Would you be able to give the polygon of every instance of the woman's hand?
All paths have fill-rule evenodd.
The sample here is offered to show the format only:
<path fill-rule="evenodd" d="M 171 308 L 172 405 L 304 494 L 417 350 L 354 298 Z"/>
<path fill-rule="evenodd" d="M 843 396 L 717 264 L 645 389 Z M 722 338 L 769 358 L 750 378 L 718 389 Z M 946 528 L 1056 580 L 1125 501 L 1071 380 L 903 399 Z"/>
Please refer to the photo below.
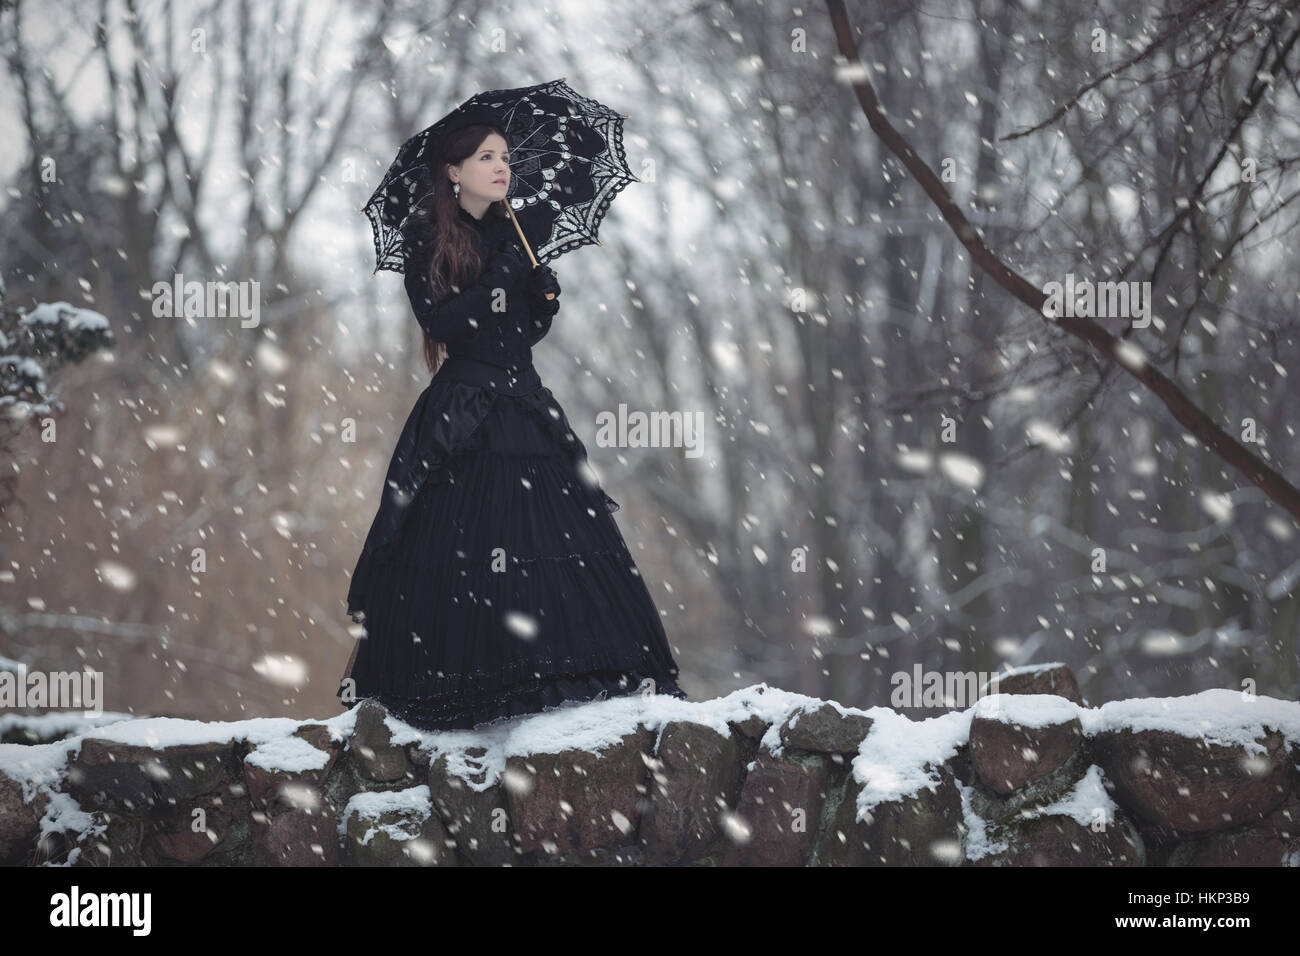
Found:
<path fill-rule="evenodd" d="M 531 272 L 529 276 L 529 295 L 535 300 L 546 302 L 560 294 L 561 289 L 554 271 L 548 265 L 538 264 Z"/>
<path fill-rule="evenodd" d="M 530 307 L 534 312 L 551 317 L 558 311 L 560 287 L 554 272 L 548 266 L 539 264 L 530 273 L 528 281 Z"/>

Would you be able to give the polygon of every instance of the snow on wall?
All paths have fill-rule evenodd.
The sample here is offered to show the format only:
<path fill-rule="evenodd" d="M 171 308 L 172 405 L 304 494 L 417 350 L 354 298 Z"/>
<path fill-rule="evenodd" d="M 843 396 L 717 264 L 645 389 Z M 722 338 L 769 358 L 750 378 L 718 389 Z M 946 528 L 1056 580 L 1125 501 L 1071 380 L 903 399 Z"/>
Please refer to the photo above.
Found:
<path fill-rule="evenodd" d="M 859 820 L 876 804 L 915 795 L 921 788 L 939 785 L 938 767 L 957 753 L 957 747 L 968 741 L 972 716 L 977 715 L 1038 729 L 1078 717 L 1087 738 L 1106 731 L 1164 730 L 1210 743 L 1244 747 L 1250 753 L 1265 751 L 1255 740 L 1265 735 L 1265 726 L 1281 732 L 1291 747 L 1300 743 L 1300 703 L 1224 689 L 1210 689 L 1194 695 L 1171 698 L 1141 698 L 1107 703 L 1095 708 L 1082 707 L 1058 696 L 989 694 L 970 708 L 915 722 L 885 707 L 866 711 L 874 722 L 853 763 L 854 778 L 864 785 L 858 802 Z"/>
<path fill-rule="evenodd" d="M 408 829 L 401 824 L 379 824 L 381 816 L 388 813 L 413 813 L 421 817 L 428 817 L 433 811 L 431 794 L 427 783 L 402 790 L 358 793 L 350 798 L 341 815 L 338 830 L 341 838 L 346 834 L 348 821 L 355 815 L 369 824 L 361 842 L 368 845 L 376 833 L 382 831 L 395 841 L 407 841 L 413 838 Z"/>
<path fill-rule="evenodd" d="M 643 726 L 658 735 L 670 721 L 696 722 L 730 738 L 731 725 L 756 717 L 769 725 L 761 744 L 780 754 L 779 727 L 789 719 L 831 704 L 841 713 L 869 716 L 872 726 L 851 759 L 851 773 L 861 787 L 857 809 L 859 821 L 878 803 L 903 799 L 940 783 L 939 769 L 968 741 L 974 715 L 1040 728 L 1078 718 L 1086 736 L 1125 729 L 1170 731 L 1195 739 L 1254 750 L 1268 727 L 1281 732 L 1292 747 L 1300 746 L 1300 703 L 1216 688 L 1184 697 L 1125 700 L 1088 708 L 1052 695 L 992 695 L 965 709 L 917 721 L 884 706 L 860 710 L 757 683 L 715 700 L 692 702 L 661 695 L 635 696 L 561 707 L 542 713 L 498 722 L 470 731 L 422 732 L 390 716 L 386 720 L 394 745 L 413 744 L 432 760 L 445 755 L 449 771 L 480 792 L 499 783 L 509 757 L 580 750 L 598 754 Z M 43 745 L 0 744 L 0 772 L 22 783 L 24 800 L 31 801 L 39 789 L 51 795 L 41 830 L 85 830 L 93 821 L 67 794 L 59 793 L 69 761 L 89 737 L 151 747 L 244 741 L 254 748 L 245 759 L 267 769 L 300 772 L 324 767 L 326 754 L 292 734 L 306 722 L 326 726 L 333 741 L 346 742 L 355 730 L 356 709 L 321 720 L 258 718 L 225 723 L 109 714 L 92 721 L 73 713 L 0 717 L 0 727 L 76 728 L 77 735 Z M 1113 806 L 1102 784 L 1099 768 L 1093 767 L 1070 794 L 1038 813 L 1064 814 L 1085 823 L 1098 806 Z M 353 797 L 343 818 L 354 812 L 369 818 L 397 809 L 422 810 L 428 792 L 415 788 L 399 793 L 366 793 Z M 999 848 L 986 844 L 983 824 L 970 809 L 970 787 L 962 787 L 962 812 L 969 830 L 968 855 L 972 860 Z"/>

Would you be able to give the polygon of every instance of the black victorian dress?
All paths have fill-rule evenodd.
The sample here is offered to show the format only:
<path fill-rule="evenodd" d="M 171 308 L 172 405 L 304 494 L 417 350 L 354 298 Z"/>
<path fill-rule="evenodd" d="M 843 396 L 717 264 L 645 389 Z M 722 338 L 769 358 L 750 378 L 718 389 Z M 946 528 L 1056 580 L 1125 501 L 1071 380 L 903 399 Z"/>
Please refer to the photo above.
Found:
<path fill-rule="evenodd" d="M 481 282 L 435 305 L 427 275 L 434 229 L 426 223 L 406 235 L 405 286 L 421 328 L 446 345 L 449 355 L 417 400 L 397 441 L 376 514 L 352 577 L 346 605 L 349 615 L 365 627 L 343 677 L 355 679 L 354 700 L 375 698 L 400 719 L 425 730 L 469 728 L 483 722 L 538 712 L 560 704 L 645 691 L 685 698 L 657 608 L 611 515 L 619 508 L 587 469 L 585 448 L 532 364 L 531 347 L 550 331 L 551 317 L 528 301 L 528 268 L 505 293 L 506 311 L 493 311 L 494 290 Z M 515 235 L 513 223 L 490 212 L 480 220 L 458 205 L 458 213 L 472 228 L 484 263 L 499 243 Z"/>

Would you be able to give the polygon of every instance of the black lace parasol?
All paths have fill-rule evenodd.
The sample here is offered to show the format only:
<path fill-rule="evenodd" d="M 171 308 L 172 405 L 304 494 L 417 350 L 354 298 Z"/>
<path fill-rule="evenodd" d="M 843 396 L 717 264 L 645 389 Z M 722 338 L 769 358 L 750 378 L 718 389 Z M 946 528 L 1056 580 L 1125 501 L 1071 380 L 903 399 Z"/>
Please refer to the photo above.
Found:
<path fill-rule="evenodd" d="M 377 262 L 375 270 L 403 271 L 402 224 L 422 198 L 434 187 L 438 146 L 446 134 L 465 126 L 491 119 L 505 130 L 509 141 L 511 178 L 507 201 L 537 262 L 546 262 L 586 244 L 598 244 L 597 230 L 615 196 L 630 182 L 639 181 L 627 164 L 622 138 L 624 116 L 572 90 L 562 78 L 534 86 L 478 93 L 431 126 L 407 140 L 363 209 L 372 226 Z"/>

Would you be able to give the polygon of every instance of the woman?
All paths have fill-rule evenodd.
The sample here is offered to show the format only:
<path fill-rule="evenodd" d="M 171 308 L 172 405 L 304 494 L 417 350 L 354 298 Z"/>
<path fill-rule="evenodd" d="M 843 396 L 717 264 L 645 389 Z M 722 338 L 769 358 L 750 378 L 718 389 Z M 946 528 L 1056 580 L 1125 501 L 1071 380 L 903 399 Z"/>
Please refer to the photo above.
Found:
<path fill-rule="evenodd" d="M 684 699 L 660 617 L 611 514 L 620 507 L 590 476 L 584 447 L 532 364 L 531 347 L 546 335 L 559 305 L 559 283 L 547 265 L 531 268 L 503 202 L 510 185 L 508 142 L 503 129 L 473 124 L 444 138 L 434 190 L 403 226 L 405 287 L 423 331 L 426 362 L 434 376 L 419 398 L 400 436 L 386 476 L 382 499 L 353 575 L 348 598 L 348 613 L 366 626 L 349 662 L 340 693 L 348 707 L 369 696 L 412 725 L 427 730 L 463 728 L 578 701 L 648 690 Z"/>

